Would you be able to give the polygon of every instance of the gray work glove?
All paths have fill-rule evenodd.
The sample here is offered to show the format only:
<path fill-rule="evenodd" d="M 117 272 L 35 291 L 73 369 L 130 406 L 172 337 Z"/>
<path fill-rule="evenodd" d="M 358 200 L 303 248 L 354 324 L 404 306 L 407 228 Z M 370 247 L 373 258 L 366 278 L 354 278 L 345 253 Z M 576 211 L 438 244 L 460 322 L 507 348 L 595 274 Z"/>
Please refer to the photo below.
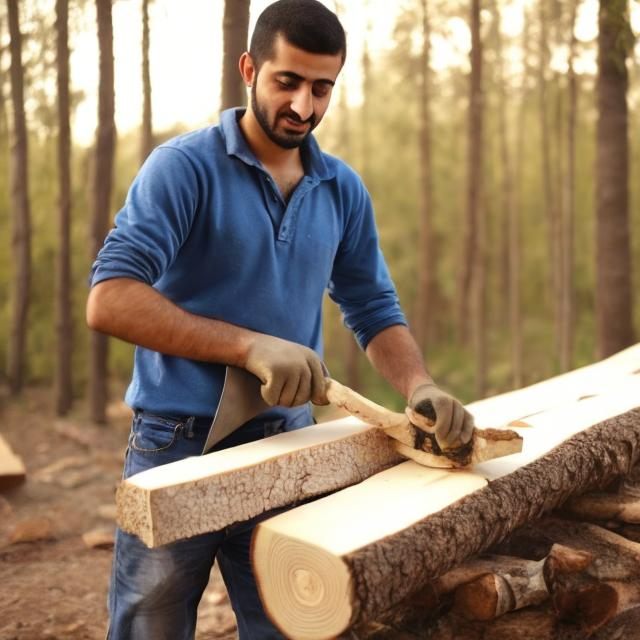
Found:
<path fill-rule="evenodd" d="M 438 445 L 443 449 L 449 449 L 467 443 L 471 438 L 474 426 L 474 418 L 463 406 L 458 400 L 442 390 L 434 383 L 425 383 L 417 387 L 413 392 L 409 401 L 409 407 L 415 412 L 427 418 L 435 423 L 435 435 Z"/>
<path fill-rule="evenodd" d="M 311 401 L 315 404 L 327 404 L 325 389 L 325 377 L 322 362 L 318 355 L 311 349 L 296 343 L 264 334 L 259 334 L 249 349 L 245 362 L 244 367 L 262 381 L 261 394 L 266 403 L 272 406 L 276 405 L 290 407 L 301 405 Z"/>

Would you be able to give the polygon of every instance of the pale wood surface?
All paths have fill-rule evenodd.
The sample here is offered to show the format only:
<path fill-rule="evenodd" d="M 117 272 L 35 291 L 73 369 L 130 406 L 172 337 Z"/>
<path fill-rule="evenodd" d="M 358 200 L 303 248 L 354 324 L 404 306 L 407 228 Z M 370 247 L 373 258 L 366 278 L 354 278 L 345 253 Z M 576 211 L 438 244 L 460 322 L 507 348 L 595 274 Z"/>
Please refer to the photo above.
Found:
<path fill-rule="evenodd" d="M 6 489 L 17 485 L 24 481 L 26 477 L 26 470 L 22 459 L 14 453 L 4 438 L 0 434 L 0 489 Z"/>
<path fill-rule="evenodd" d="M 436 442 L 434 422 L 408 408 L 404 414 L 391 411 L 379 405 L 332 379 L 328 378 L 326 388 L 327 397 L 331 404 L 344 409 L 353 416 L 384 430 L 386 434 L 398 441 L 395 449 L 405 457 L 426 466 L 436 468 L 461 468 L 486 460 L 513 454 L 522 451 L 522 436 L 510 430 L 482 429 L 474 429 L 471 441 L 463 445 L 459 443 L 443 451 Z"/>
<path fill-rule="evenodd" d="M 402 460 L 393 447 L 393 441 L 380 430 L 363 424 L 353 417 L 278 435 L 259 441 L 162 466 L 134 475 L 120 485 L 117 492 L 118 524 L 124 530 L 137 535 L 150 547 L 206 532 L 219 530 L 232 523 L 249 519 L 264 512 L 354 484 Z"/>
<path fill-rule="evenodd" d="M 604 394 L 613 390 L 633 376 L 640 377 L 640 343 L 639 343 L 604 360 L 511 392 L 470 403 L 466 407 L 474 416 L 477 427 L 495 427 L 508 424 L 519 419 L 528 421 L 528 416 L 560 406 L 570 404 L 584 397 Z"/>

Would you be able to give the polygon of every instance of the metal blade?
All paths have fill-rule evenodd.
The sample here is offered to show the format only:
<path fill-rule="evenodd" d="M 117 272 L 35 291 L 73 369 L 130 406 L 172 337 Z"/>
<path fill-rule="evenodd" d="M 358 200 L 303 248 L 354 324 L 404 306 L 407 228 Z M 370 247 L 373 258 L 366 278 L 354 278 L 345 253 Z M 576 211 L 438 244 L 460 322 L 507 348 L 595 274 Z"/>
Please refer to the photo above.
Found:
<path fill-rule="evenodd" d="M 202 453 L 207 453 L 213 446 L 232 433 L 246 422 L 270 407 L 261 396 L 261 381 L 247 370 L 227 365 L 223 388 L 216 412 L 210 428 L 204 448 Z"/>

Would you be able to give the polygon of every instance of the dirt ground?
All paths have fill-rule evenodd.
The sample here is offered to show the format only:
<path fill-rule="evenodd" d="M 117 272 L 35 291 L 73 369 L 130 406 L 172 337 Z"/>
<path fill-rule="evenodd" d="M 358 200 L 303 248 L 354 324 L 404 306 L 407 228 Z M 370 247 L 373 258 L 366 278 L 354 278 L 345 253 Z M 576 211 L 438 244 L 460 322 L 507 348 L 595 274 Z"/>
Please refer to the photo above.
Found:
<path fill-rule="evenodd" d="M 111 404 L 109 411 L 109 427 L 101 428 L 91 424 L 84 408 L 77 408 L 69 418 L 55 419 L 51 389 L 29 389 L 19 401 L 0 396 L 0 433 L 23 460 L 27 469 L 27 481 L 20 486 L 0 493 L 0 640 L 91 640 L 104 638 L 107 626 L 106 599 L 113 547 L 109 543 L 114 527 L 114 505 L 115 489 L 119 480 L 129 427 L 129 412 L 122 403 Z M 199 608 L 197 640 L 230 640 L 237 637 L 235 620 L 219 573 L 214 566 L 209 584 Z M 82 537 L 92 531 L 99 546 L 90 548 Z"/>

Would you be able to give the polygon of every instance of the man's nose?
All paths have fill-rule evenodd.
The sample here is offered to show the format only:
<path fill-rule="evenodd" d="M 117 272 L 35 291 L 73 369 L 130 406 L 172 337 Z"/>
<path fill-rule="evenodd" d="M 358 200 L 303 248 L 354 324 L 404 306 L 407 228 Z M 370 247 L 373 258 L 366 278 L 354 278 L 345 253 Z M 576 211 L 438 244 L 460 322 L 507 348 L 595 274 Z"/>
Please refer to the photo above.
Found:
<path fill-rule="evenodd" d="M 291 108 L 299 117 L 302 121 L 306 121 L 312 116 L 313 110 L 313 102 L 311 90 L 308 88 L 303 86 L 298 89 L 293 96 L 291 104 Z"/>

